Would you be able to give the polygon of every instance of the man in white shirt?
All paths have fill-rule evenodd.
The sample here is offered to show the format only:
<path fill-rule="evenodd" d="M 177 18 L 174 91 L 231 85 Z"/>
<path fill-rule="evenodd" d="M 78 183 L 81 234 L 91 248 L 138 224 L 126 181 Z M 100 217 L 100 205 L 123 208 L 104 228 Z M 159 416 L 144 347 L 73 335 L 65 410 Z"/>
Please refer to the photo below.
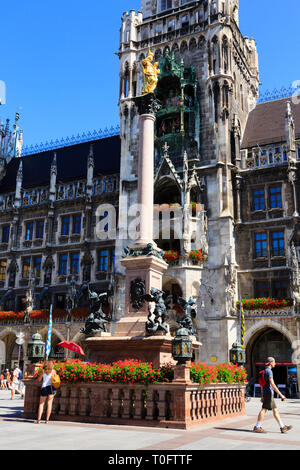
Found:
<path fill-rule="evenodd" d="M 17 364 L 15 364 L 12 376 L 11 387 L 11 400 L 15 399 L 14 398 L 15 392 L 16 392 L 21 395 L 22 399 L 24 396 L 24 395 L 20 389 L 19 373 L 21 372 Z"/>

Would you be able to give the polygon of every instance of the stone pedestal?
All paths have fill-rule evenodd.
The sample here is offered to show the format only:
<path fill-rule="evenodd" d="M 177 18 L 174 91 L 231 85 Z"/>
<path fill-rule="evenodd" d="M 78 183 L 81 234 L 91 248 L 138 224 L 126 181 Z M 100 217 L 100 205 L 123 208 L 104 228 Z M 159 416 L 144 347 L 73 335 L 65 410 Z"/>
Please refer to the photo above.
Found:
<path fill-rule="evenodd" d="M 164 336 L 134 337 L 135 336 L 110 337 L 87 338 L 84 342 L 88 347 L 90 354 L 89 361 L 105 364 L 127 359 L 135 359 L 144 362 L 153 362 L 153 367 L 158 368 L 160 365 L 170 363 L 175 365 L 175 361 L 173 360 L 171 350 L 172 338 L 169 334 Z"/>
<path fill-rule="evenodd" d="M 166 262 L 154 256 L 141 256 L 135 257 L 124 258 L 121 262 L 126 269 L 125 284 L 125 315 L 118 323 L 113 336 L 145 336 L 145 324 L 147 320 L 148 312 L 148 303 L 144 303 L 138 311 L 131 305 L 131 283 L 135 281 L 138 278 L 145 283 L 145 293 L 149 294 L 152 287 L 161 290 L 162 288 L 162 277 L 168 266 Z"/>
<path fill-rule="evenodd" d="M 42 367 L 42 364 L 38 363 L 33 364 L 29 363 L 26 368 L 25 372 L 24 377 L 30 379 L 28 378 L 33 378 L 38 370 L 38 369 Z"/>
<path fill-rule="evenodd" d="M 177 365 L 174 369 L 174 378 L 173 383 L 180 384 L 189 385 L 193 384 L 192 383 L 190 376 L 191 362 L 189 362 L 184 365 Z"/>

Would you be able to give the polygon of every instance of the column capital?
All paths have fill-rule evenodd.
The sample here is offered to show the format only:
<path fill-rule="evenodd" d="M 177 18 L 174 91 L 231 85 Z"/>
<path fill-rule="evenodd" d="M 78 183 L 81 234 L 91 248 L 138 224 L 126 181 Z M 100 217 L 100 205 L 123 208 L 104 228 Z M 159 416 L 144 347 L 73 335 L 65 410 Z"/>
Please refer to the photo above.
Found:
<path fill-rule="evenodd" d="M 155 116 L 155 114 L 159 111 L 161 107 L 161 103 L 157 100 L 156 96 L 152 93 L 148 93 L 148 94 L 143 95 L 133 98 L 134 102 L 138 109 L 139 114 L 142 115 L 146 114 L 147 115 L 151 115 Z"/>

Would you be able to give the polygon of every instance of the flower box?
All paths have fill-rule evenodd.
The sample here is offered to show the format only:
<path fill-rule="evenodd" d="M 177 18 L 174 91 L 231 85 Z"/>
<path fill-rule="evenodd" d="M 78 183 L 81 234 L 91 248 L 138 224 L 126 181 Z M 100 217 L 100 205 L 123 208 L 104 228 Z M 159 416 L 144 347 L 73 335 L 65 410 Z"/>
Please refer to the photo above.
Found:
<path fill-rule="evenodd" d="M 1 311 L 0 314 L 0 321 L 12 322 L 17 321 L 23 321 L 24 317 L 24 312 L 18 312 L 18 313 L 11 311 Z"/>
<path fill-rule="evenodd" d="M 189 252 L 189 259 L 195 264 L 201 263 L 205 260 L 205 256 L 202 250 L 201 249 L 199 250 L 193 250 Z"/>
<path fill-rule="evenodd" d="M 164 258 L 169 264 L 174 265 L 178 263 L 179 259 L 179 253 L 176 251 L 169 250 L 164 252 Z"/>
<path fill-rule="evenodd" d="M 261 310 L 266 311 L 273 310 L 282 309 L 293 306 L 293 299 L 284 299 L 264 298 L 258 298 L 254 299 L 242 299 L 242 308 L 248 311 Z M 240 301 L 238 301 L 236 305 L 238 310 L 240 309 Z"/>
<path fill-rule="evenodd" d="M 202 205 L 199 203 L 193 201 L 189 203 L 192 208 L 192 216 L 194 216 L 195 217 L 197 213 L 197 210 L 199 213 L 202 209 Z"/>

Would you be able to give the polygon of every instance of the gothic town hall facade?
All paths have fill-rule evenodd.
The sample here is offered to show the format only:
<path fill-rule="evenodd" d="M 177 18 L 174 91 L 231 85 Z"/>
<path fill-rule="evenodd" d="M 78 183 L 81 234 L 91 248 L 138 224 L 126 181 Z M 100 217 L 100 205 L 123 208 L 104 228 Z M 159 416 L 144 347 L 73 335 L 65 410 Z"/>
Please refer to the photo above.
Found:
<path fill-rule="evenodd" d="M 300 237 L 299 163 L 300 159 L 300 104 L 292 94 L 259 101 L 259 63 L 255 40 L 243 36 L 239 28 L 239 0 L 141 0 L 141 12 L 125 11 L 121 20 L 119 56 L 120 66 L 119 112 L 120 128 L 104 135 L 89 135 L 77 141 L 66 141 L 35 149 L 22 149 L 22 135 L 17 122 L 10 132 L 8 125 L 1 127 L 0 240 L 0 364 L 9 366 L 19 358 L 26 363 L 26 345 L 36 331 L 45 338 L 47 331 L 47 308 L 53 304 L 54 322 L 51 357 L 63 357 L 64 352 L 56 345 L 63 339 L 81 342 L 80 328 L 84 322 L 86 307 L 84 300 L 74 305 L 74 293 L 87 281 L 96 292 L 110 292 L 111 333 L 124 311 L 124 273 L 120 260 L 131 241 L 128 232 L 132 215 L 132 206 L 137 202 L 138 134 L 138 113 L 133 98 L 143 92 L 141 63 L 151 49 L 161 71 L 155 93 L 162 104 L 156 115 L 155 133 L 154 204 L 179 209 L 188 204 L 201 206 L 188 223 L 183 219 L 183 236 L 178 236 L 174 217 L 168 238 L 157 231 L 155 241 L 165 252 L 169 267 L 163 279 L 163 290 L 174 298 L 169 311 L 171 333 L 176 326 L 176 300 L 180 297 L 197 299 L 197 316 L 193 321 L 201 346 L 196 360 L 211 363 L 228 361 L 233 342 L 242 341 L 246 352 L 246 366 L 249 377 L 254 379 L 266 356 L 275 356 L 278 363 L 276 382 L 287 386 L 292 373 L 300 369 L 300 277 L 299 273 Z M 117 237 L 110 237 L 108 212 L 113 206 L 117 219 Z M 25 332 L 25 342 L 20 351 L 15 342 L 18 331 Z M 97 228 L 102 223 L 109 236 L 99 238 Z M 245 335 L 241 330 L 241 311 L 243 311 Z"/>

